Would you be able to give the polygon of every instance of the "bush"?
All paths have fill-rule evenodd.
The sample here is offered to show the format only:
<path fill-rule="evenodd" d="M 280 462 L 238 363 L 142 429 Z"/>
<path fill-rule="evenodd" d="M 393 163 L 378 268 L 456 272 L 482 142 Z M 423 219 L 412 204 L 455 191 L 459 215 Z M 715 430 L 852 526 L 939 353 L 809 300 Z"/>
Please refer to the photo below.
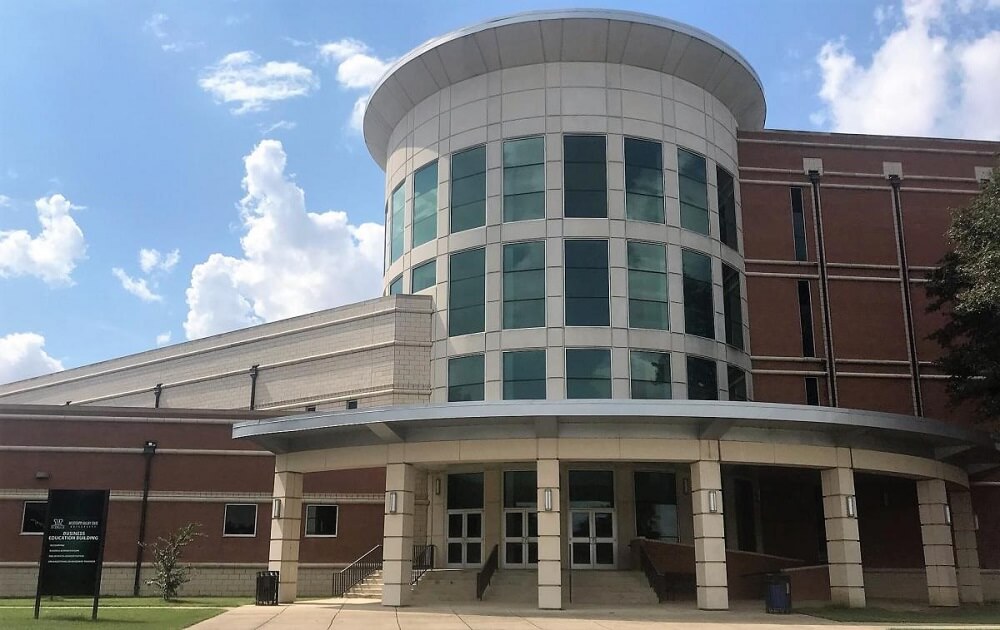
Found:
<path fill-rule="evenodd" d="M 188 523 L 166 537 L 160 537 L 153 547 L 153 560 L 155 575 L 146 581 L 147 585 L 154 586 L 159 592 L 164 600 L 170 601 L 176 598 L 178 591 L 182 585 L 189 581 L 189 567 L 181 566 L 180 561 L 184 548 L 197 537 L 203 535 L 196 530 L 201 526 L 197 523 Z"/>

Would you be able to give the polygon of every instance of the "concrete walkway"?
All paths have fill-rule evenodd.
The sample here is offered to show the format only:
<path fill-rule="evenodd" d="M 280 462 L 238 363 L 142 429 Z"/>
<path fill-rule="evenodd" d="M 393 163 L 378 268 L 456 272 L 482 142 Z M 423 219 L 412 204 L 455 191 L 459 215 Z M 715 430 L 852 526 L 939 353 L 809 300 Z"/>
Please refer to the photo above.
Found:
<path fill-rule="evenodd" d="M 751 627 L 755 630 L 785 630 L 790 626 L 805 628 L 828 628 L 831 624 L 846 630 L 866 630 L 885 626 L 840 625 L 830 621 L 801 615 L 766 615 L 758 604 L 736 603 L 733 610 L 716 612 L 699 611 L 689 604 L 671 604 L 615 610 L 607 608 L 576 608 L 560 611 L 541 611 L 534 608 L 484 603 L 477 605 L 389 608 L 383 607 L 376 601 L 353 599 L 329 599 L 272 607 L 243 606 L 193 626 L 196 630 L 274 630 L 285 629 L 308 630 L 352 629 L 367 630 L 654 630 L 724 630 Z"/>

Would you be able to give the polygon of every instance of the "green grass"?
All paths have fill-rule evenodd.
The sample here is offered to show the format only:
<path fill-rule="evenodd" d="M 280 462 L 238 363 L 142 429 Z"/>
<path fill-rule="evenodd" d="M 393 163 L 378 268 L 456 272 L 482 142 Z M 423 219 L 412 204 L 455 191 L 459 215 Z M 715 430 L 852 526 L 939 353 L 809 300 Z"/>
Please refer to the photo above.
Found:
<path fill-rule="evenodd" d="M 47 607 L 43 605 L 39 619 L 33 620 L 33 608 L 0 608 L 0 627 L 6 628 L 32 630 L 61 630 L 77 628 L 107 627 L 112 628 L 151 630 L 173 630 L 187 627 L 222 613 L 225 609 L 204 607 L 190 608 L 143 608 L 111 607 L 99 609 L 97 624 L 91 622 L 91 609 L 68 608 L 64 606 Z"/>
<path fill-rule="evenodd" d="M 110 608 L 183 607 L 227 608 L 253 604 L 254 600 L 248 597 L 187 597 L 167 602 L 158 597 L 101 597 L 100 602 L 100 609 Z M 91 608 L 93 599 L 89 598 L 70 598 L 58 597 L 52 598 L 42 597 L 42 609 L 54 607 L 82 607 Z M 34 608 L 34 598 L 0 598 L 0 609 L 14 607 L 25 607 Z"/>
<path fill-rule="evenodd" d="M 1000 624 L 1000 604 L 988 604 L 980 606 L 970 605 L 957 608 L 933 608 L 889 609 L 874 607 L 857 609 L 834 607 L 812 608 L 796 608 L 794 612 L 840 622 L 863 623 L 879 623 L 936 624 Z"/>

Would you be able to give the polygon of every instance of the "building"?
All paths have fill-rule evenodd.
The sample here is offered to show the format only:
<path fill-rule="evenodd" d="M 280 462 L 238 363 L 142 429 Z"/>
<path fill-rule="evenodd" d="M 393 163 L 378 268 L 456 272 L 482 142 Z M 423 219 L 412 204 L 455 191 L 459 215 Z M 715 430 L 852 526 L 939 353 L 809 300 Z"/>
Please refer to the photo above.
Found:
<path fill-rule="evenodd" d="M 145 428 L 207 416 L 192 409 L 170 416 L 162 407 L 240 409 L 213 418 L 237 420 L 229 449 L 257 453 L 252 459 L 206 452 L 202 482 L 225 521 L 224 503 L 255 505 L 256 543 L 205 549 L 205 576 L 234 564 L 280 570 L 280 599 L 319 593 L 332 571 L 381 543 L 383 603 L 399 606 L 410 601 L 414 559 L 459 569 L 499 568 L 510 596 L 528 595 L 542 608 L 564 608 L 580 588 L 620 595 L 608 569 L 646 569 L 705 609 L 727 609 L 730 599 L 759 597 L 765 572 L 788 572 L 798 597 L 863 607 L 868 598 L 907 597 L 947 606 L 1000 598 L 999 454 L 994 439 L 970 425 L 968 410 L 949 410 L 930 333 L 942 319 L 925 313 L 925 276 L 946 250 L 947 208 L 966 204 L 997 163 L 1000 143 L 764 130 L 765 103 L 760 79 L 739 53 L 704 32 L 662 18 L 618 11 L 581 10 L 522 14 L 469 27 L 428 42 L 397 61 L 372 93 L 363 124 L 369 152 L 386 173 L 386 297 L 0 387 L 2 442 L 24 459 L 3 478 L 16 480 L 0 506 L 5 537 L 29 490 L 36 499 L 46 482 L 29 476 L 75 446 L 62 429 L 81 421 L 90 405 L 161 407 L 128 416 Z M 35 439 L 19 428 L 31 405 L 68 402 L 56 431 Z M 230 487 L 207 467 L 239 459 L 255 466 Z M 342 500 L 365 535 L 340 538 Z M 198 502 L 170 486 L 179 519 Z M 271 517 L 269 551 L 262 546 L 268 513 Z M 20 563 L 38 550 L 21 543 Z"/>

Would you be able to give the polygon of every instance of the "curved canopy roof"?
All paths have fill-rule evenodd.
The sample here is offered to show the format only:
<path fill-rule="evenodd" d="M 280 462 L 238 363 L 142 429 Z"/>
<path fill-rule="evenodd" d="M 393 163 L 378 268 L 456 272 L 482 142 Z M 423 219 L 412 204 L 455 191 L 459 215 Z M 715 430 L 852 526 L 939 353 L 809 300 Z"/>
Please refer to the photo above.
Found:
<path fill-rule="evenodd" d="M 763 127 L 766 109 L 762 85 L 758 75 L 741 55 L 722 41 L 699 29 L 661 17 L 626 11 L 581 9 L 521 13 L 464 28 L 426 42 L 395 62 L 375 88 L 366 108 L 363 126 L 365 140 L 373 159 L 385 169 L 389 137 L 395 127 L 411 108 L 440 89 L 490 71 L 545 62 L 604 62 L 625 64 L 664 72 L 682 78 L 710 92 L 731 110 L 741 128 L 755 131 Z"/>

